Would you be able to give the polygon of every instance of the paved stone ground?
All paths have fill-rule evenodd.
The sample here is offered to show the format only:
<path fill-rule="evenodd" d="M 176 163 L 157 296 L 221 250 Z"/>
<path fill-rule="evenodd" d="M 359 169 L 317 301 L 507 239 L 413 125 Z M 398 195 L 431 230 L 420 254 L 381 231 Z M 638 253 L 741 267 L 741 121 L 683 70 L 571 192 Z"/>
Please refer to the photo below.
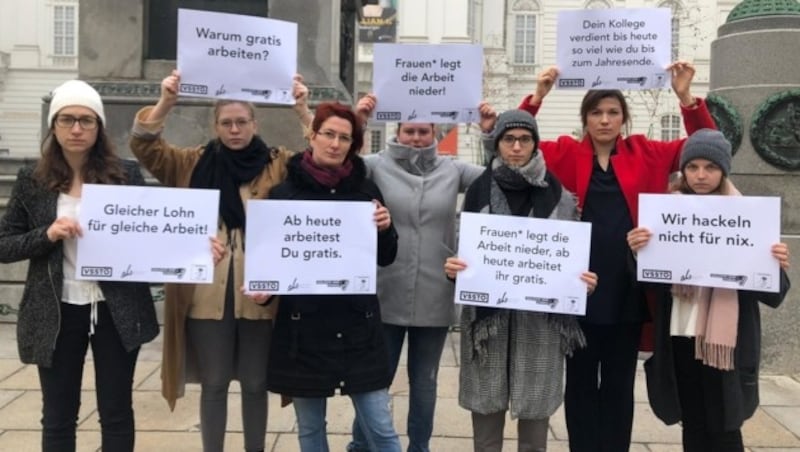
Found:
<path fill-rule="evenodd" d="M 175 411 L 171 413 L 160 395 L 160 339 L 142 349 L 136 371 L 134 400 L 137 426 L 137 451 L 159 451 L 184 452 L 201 450 L 198 413 L 199 386 L 188 385 L 186 397 L 179 402 Z M 40 425 L 41 399 L 35 367 L 22 365 L 17 358 L 14 324 L 0 324 L 0 451 L 38 451 L 40 447 Z M 754 417 L 744 425 L 745 444 L 751 452 L 775 452 L 800 451 L 800 376 L 764 375 L 761 379 L 761 406 Z M 431 448 L 438 452 L 462 452 L 471 450 L 471 426 L 468 412 L 457 405 L 459 335 L 451 333 L 441 363 L 437 411 Z M 643 373 L 640 368 L 636 383 L 636 409 L 632 452 L 680 452 L 680 431 L 677 426 L 667 427 L 654 417 L 647 403 Z M 293 409 L 280 407 L 278 396 L 270 395 L 267 451 L 298 452 Z M 94 383 L 92 367 L 89 359 L 84 376 L 84 396 L 79 420 L 78 451 L 98 451 L 100 444 L 99 426 L 93 393 Z M 328 404 L 328 426 L 331 451 L 344 451 L 348 440 L 353 411 L 347 397 L 333 397 Z M 404 444 L 408 401 L 408 390 L 405 367 L 401 367 L 391 390 L 395 422 Z M 234 382 L 229 400 L 228 433 L 226 437 L 226 451 L 243 451 L 239 390 Z M 567 451 L 567 436 L 562 409 L 551 418 L 549 450 L 556 452 Z M 516 431 L 514 422 L 508 421 L 506 429 L 506 451 L 516 451 Z"/>

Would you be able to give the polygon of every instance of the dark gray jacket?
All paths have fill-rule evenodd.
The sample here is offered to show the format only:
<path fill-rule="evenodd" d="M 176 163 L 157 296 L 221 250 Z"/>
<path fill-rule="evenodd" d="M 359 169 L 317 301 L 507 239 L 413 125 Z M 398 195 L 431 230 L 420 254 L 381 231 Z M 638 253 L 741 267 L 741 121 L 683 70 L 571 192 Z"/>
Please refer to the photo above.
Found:
<path fill-rule="evenodd" d="M 759 302 L 772 308 L 779 307 L 790 288 L 790 282 L 786 273 L 780 271 L 780 292 L 771 293 L 742 290 L 738 291 L 739 310 L 735 354 L 735 369 L 722 373 L 720 392 L 722 397 L 722 404 L 718 415 L 723 417 L 722 424 L 726 432 L 740 428 L 744 422 L 753 415 L 759 404 L 759 371 L 761 351 L 761 330 Z M 681 421 L 681 415 L 670 330 L 672 303 L 671 286 L 666 284 L 648 284 L 658 298 L 654 320 L 654 353 L 644 364 L 649 402 L 654 414 L 666 424 L 671 425 Z"/>
<path fill-rule="evenodd" d="M 51 366 L 53 353 L 60 326 L 60 309 L 63 280 L 63 246 L 61 241 L 54 243 L 47 238 L 46 231 L 56 219 L 58 193 L 44 188 L 33 179 L 33 166 L 20 169 L 9 202 L 6 213 L 0 221 L 0 262 L 7 263 L 29 259 L 28 273 L 18 316 L 17 329 L 18 350 L 22 362 L 47 367 Z M 129 352 L 156 337 L 159 332 L 152 297 L 147 283 L 112 282 L 100 281 L 100 286 L 123 345 Z M 136 163 L 125 161 L 123 165 L 129 185 L 144 185 L 144 180 Z"/>

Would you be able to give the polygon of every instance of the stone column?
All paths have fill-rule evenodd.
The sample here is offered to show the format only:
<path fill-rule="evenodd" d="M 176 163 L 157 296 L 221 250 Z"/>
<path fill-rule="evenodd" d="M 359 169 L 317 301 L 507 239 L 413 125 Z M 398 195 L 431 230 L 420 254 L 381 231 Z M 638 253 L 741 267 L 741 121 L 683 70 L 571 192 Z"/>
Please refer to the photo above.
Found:
<path fill-rule="evenodd" d="M 711 45 L 711 60 L 709 105 L 718 125 L 734 146 L 732 180 L 745 195 L 782 196 L 782 238 L 795 253 L 800 253 L 800 207 L 792 201 L 800 198 L 800 60 L 800 53 L 797 49 L 800 38 L 800 3 L 787 1 L 745 0 L 731 11 L 726 23 L 719 28 L 718 37 Z M 800 338 L 795 332 L 800 319 L 800 307 L 796 289 L 778 310 L 763 309 L 762 367 L 767 371 L 794 374 L 800 372 L 800 356 L 796 352 Z M 800 282 L 800 272 L 795 264 L 789 275 L 796 284 Z"/>

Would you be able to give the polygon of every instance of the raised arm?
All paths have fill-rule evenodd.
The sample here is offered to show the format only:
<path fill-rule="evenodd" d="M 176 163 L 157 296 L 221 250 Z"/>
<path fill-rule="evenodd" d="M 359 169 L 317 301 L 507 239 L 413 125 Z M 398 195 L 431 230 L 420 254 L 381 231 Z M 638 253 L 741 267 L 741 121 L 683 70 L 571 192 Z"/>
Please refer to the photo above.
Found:
<path fill-rule="evenodd" d="M 518 108 L 527 111 L 533 115 L 536 116 L 543 100 L 549 93 L 554 85 L 559 73 L 556 66 L 551 66 L 538 73 L 536 87 L 534 92 L 524 97 Z"/>
<path fill-rule="evenodd" d="M 298 73 L 293 77 L 293 96 L 295 100 L 295 104 L 293 108 L 302 125 L 307 128 L 310 127 L 314 116 L 308 106 L 308 99 L 309 91 L 307 87 L 304 83 L 304 79 L 302 75 Z"/>
<path fill-rule="evenodd" d="M 173 70 L 171 74 L 163 79 L 161 85 L 161 95 L 156 105 L 143 108 L 136 114 L 129 143 L 131 151 L 141 164 L 163 184 L 167 186 L 183 186 L 189 183 L 187 177 L 200 155 L 200 147 L 183 149 L 172 145 L 162 138 L 164 124 L 171 110 L 177 102 L 177 95 L 180 82 L 180 76 L 178 70 Z"/>
<path fill-rule="evenodd" d="M 356 114 L 360 117 L 363 123 L 367 123 L 373 112 L 376 106 L 377 102 L 376 96 L 372 93 L 368 93 L 368 94 L 362 97 L 357 103 L 355 110 Z"/>

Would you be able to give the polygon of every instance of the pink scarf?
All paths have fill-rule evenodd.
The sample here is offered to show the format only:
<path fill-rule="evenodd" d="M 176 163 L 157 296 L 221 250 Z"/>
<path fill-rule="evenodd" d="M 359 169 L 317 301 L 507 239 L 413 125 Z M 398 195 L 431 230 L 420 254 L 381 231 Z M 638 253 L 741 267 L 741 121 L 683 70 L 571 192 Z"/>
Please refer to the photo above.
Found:
<path fill-rule="evenodd" d="M 733 370 L 735 364 L 734 359 L 738 328 L 739 307 L 738 300 L 738 291 L 734 289 L 691 286 L 676 284 L 672 286 L 672 295 L 697 303 L 698 311 L 695 335 L 695 358 L 701 361 L 706 365 L 722 370 Z M 727 192 L 729 196 L 742 196 L 728 179 Z"/>
<path fill-rule="evenodd" d="M 738 318 L 739 310 L 737 290 L 733 289 L 690 286 L 675 284 L 672 288 L 672 294 L 697 304 L 698 312 L 695 335 L 695 358 L 701 361 L 706 365 L 723 370 L 734 370 L 734 355 L 738 330 Z"/>

